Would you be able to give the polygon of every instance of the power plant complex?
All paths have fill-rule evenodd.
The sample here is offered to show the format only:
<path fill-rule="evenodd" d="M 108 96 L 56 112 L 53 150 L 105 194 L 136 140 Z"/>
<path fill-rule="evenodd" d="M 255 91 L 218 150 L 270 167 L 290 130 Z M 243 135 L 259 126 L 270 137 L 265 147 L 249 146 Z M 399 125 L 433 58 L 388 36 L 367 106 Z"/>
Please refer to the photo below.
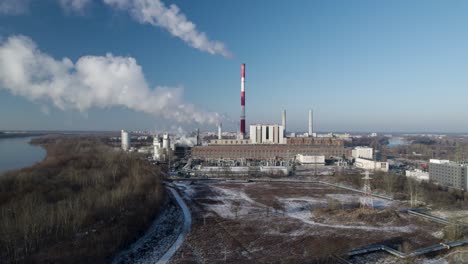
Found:
<path fill-rule="evenodd" d="M 313 130 L 313 111 L 309 109 L 308 124 L 308 133 L 305 133 L 303 137 L 286 136 L 286 110 L 283 110 L 281 116 L 281 124 L 251 124 L 248 139 L 246 136 L 246 114 L 245 110 L 246 96 L 245 84 L 246 68 L 246 64 L 241 64 L 241 104 L 240 127 L 238 136 L 234 138 L 222 138 L 221 124 L 218 125 L 218 134 L 216 139 L 212 139 L 208 144 L 203 146 L 197 145 L 192 148 L 191 155 L 193 159 L 211 160 L 216 159 L 226 159 L 235 160 L 239 159 L 266 160 L 276 160 L 289 161 L 295 159 L 300 154 L 303 160 L 320 161 L 333 157 L 337 158 L 347 157 L 351 157 L 351 149 L 344 146 L 344 140 L 330 137 L 326 138 L 318 138 Z"/>

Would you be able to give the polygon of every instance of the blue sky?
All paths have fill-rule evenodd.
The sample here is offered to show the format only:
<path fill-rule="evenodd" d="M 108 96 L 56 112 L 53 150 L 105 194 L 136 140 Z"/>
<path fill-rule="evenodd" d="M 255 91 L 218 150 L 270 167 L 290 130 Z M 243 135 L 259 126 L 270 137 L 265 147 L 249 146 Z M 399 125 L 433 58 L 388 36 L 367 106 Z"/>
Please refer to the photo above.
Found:
<path fill-rule="evenodd" d="M 184 87 L 183 99 L 202 111 L 219 113 L 226 117 L 224 127 L 234 131 L 240 113 L 239 100 L 240 85 L 239 74 L 240 63 L 246 63 L 247 123 L 280 122 L 281 109 L 287 109 L 289 130 L 307 130 L 307 110 L 314 108 L 316 129 L 322 131 L 419 131 L 468 132 L 468 108 L 465 102 L 468 97 L 468 1 L 216 1 L 164 1 L 165 5 L 176 4 L 189 21 L 193 22 L 199 32 L 204 32 L 210 40 L 222 42 L 233 56 L 229 58 L 192 47 L 163 28 L 136 21 L 126 10 L 111 7 L 96 0 L 79 12 L 62 9 L 57 0 L 37 1 L 31 0 L 28 10 L 13 14 L 5 12 L 0 15 L 0 36 L 3 41 L 14 35 L 24 35 L 31 39 L 40 51 L 60 61 L 64 56 L 75 62 L 82 56 L 104 56 L 108 53 L 134 58 L 141 68 L 150 88 L 157 86 Z M 215 130 L 215 125 L 180 122 L 121 106 L 91 107 L 83 111 L 72 109 L 61 110 L 47 99 L 32 100 L 24 96 L 13 95 L 10 90 L 0 88 L 0 129 L 59 129 L 84 130 L 155 129 L 162 130 L 180 126 L 189 129 L 197 127 Z"/>

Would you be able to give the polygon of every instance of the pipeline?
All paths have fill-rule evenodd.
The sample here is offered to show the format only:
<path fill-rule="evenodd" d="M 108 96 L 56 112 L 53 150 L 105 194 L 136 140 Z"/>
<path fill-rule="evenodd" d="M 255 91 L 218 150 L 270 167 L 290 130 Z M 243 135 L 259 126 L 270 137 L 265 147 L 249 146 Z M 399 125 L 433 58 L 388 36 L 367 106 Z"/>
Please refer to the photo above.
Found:
<path fill-rule="evenodd" d="M 465 240 L 460 240 L 449 242 L 436 244 L 425 248 L 418 249 L 410 253 L 404 253 L 385 245 L 377 245 L 366 247 L 356 249 L 351 251 L 347 253 L 347 257 L 350 257 L 358 255 L 367 254 L 379 251 L 383 251 L 403 259 L 414 257 L 429 253 L 461 246 L 468 245 L 468 239 L 463 239 Z"/>

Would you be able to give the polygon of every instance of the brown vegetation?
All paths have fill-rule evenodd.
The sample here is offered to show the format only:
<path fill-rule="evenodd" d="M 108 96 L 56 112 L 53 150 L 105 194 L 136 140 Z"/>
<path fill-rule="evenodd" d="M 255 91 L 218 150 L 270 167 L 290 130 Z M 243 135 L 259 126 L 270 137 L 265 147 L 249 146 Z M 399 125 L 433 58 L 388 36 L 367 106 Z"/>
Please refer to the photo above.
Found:
<path fill-rule="evenodd" d="M 313 214 L 315 219 L 321 222 L 348 223 L 346 224 L 359 223 L 366 223 L 376 225 L 397 224 L 399 225 L 403 223 L 398 213 L 391 209 L 381 210 L 358 207 L 351 209 L 341 209 L 341 208 L 326 206 L 328 207 L 319 207 L 313 209 Z"/>
<path fill-rule="evenodd" d="M 44 161 L 29 168 L 10 172 L 0 175 L 0 258 L 2 263 L 99 263 L 108 262 L 115 253 L 136 239 L 147 227 L 158 211 L 159 206 L 164 196 L 159 170 L 147 163 L 138 156 L 114 150 L 104 145 L 98 139 L 84 139 L 56 138 L 47 140 L 44 145 L 49 155 Z"/>

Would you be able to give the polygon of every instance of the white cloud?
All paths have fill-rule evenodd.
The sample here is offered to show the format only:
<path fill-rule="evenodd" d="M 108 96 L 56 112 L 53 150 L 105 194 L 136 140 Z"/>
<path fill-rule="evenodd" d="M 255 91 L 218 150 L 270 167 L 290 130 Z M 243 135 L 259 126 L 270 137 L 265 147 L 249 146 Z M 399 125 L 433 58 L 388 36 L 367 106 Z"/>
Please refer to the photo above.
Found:
<path fill-rule="evenodd" d="M 0 14 L 13 15 L 18 15 L 23 14 L 27 12 L 29 8 L 29 4 L 30 0 L 0 0 Z"/>
<path fill-rule="evenodd" d="M 68 58 L 57 60 L 39 50 L 31 39 L 23 36 L 12 36 L 0 44 L 0 89 L 5 89 L 16 95 L 22 96 L 35 101 L 50 101 L 57 107 L 61 109 L 74 109 L 85 111 L 93 107 L 103 108 L 119 106 L 181 122 L 191 122 L 217 124 L 218 120 L 218 114 L 201 111 L 191 104 L 183 101 L 183 88 L 157 87 L 153 89 L 149 88 L 141 67 L 134 58 L 115 56 L 111 54 L 104 56 L 83 56 L 74 63 Z"/>
<path fill-rule="evenodd" d="M 62 8 L 63 9 L 67 12 L 73 12 L 80 13 L 84 12 L 85 8 L 91 3 L 91 0 L 59 0 L 59 2 Z"/>
<path fill-rule="evenodd" d="M 107 4 L 118 9 L 126 10 L 131 14 L 134 19 L 143 24 L 149 24 L 163 28 L 170 32 L 172 35 L 181 39 L 189 45 L 197 49 L 213 54 L 219 54 L 226 57 L 230 57 L 231 53 L 226 48 L 222 42 L 209 40 L 205 33 L 198 31 L 195 24 L 187 19 L 177 6 L 173 4 L 168 7 L 162 2 L 159 0 L 102 0 Z"/>

